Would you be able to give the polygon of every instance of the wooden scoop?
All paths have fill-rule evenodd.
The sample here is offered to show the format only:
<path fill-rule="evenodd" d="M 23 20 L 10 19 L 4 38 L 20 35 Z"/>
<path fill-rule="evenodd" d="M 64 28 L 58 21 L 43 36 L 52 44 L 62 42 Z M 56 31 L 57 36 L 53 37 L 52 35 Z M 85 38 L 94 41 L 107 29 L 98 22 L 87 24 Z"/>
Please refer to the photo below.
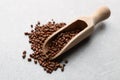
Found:
<path fill-rule="evenodd" d="M 81 31 L 70 40 L 57 54 L 53 57 L 50 59 L 54 59 L 56 58 L 71 48 L 87 37 L 93 32 L 94 28 L 95 25 L 101 21 L 102 21 L 108 18 L 109 17 L 111 12 L 110 11 L 108 7 L 104 6 L 101 7 L 90 16 L 87 16 L 78 18 L 67 25 L 63 27 L 57 31 L 53 33 L 53 34 L 48 37 L 43 45 L 43 50 L 45 54 L 48 50 L 49 51 L 48 47 L 50 42 L 57 36 L 55 35 L 62 33 L 60 32 L 71 31 L 75 29 L 78 29 L 79 28 L 83 30 Z"/>

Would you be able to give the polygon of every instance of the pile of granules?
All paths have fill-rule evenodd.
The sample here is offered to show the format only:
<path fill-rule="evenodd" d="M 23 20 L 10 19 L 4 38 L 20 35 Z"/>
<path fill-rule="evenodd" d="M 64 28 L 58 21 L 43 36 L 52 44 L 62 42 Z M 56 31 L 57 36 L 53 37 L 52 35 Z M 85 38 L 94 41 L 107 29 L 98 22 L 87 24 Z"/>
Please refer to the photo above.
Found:
<path fill-rule="evenodd" d="M 42 25 L 41 26 L 39 21 L 35 26 L 31 25 L 32 30 L 30 31 L 32 32 L 25 32 L 24 34 L 29 37 L 29 43 L 31 44 L 31 48 L 33 51 L 33 53 L 29 55 L 28 61 L 30 62 L 33 58 L 35 64 L 37 64 L 37 62 L 42 66 L 47 73 L 51 73 L 59 68 L 61 68 L 61 71 L 64 71 L 64 67 L 66 65 L 59 62 L 54 60 L 55 61 L 51 61 L 50 58 L 56 55 L 69 41 L 69 40 L 81 31 L 81 29 L 76 29 L 72 31 L 69 31 L 63 32 L 57 35 L 57 36 L 51 43 L 49 47 L 49 51 L 45 54 L 43 52 L 43 48 L 42 50 L 43 44 L 48 37 L 56 31 L 61 28 L 65 26 L 67 24 L 65 23 L 56 23 L 56 22 L 52 20 L 53 21 L 51 21 L 46 24 Z M 26 55 L 26 51 L 23 51 L 23 59 L 25 59 Z M 69 61 L 65 61 L 66 64 Z"/>
<path fill-rule="evenodd" d="M 25 32 L 24 34 L 29 37 L 29 43 L 31 44 L 31 48 L 33 51 L 33 53 L 29 55 L 31 57 L 29 58 L 28 59 L 29 62 L 33 60 L 31 59 L 34 59 L 34 63 L 37 64 L 37 62 L 42 66 L 47 73 L 52 73 L 53 71 L 59 69 L 57 68 L 61 68 L 62 72 L 64 69 L 64 65 L 59 63 L 60 62 L 54 61 L 50 61 L 49 58 L 50 57 L 48 57 L 44 54 L 43 53 L 42 47 L 44 42 L 47 38 L 48 37 L 53 33 L 62 27 L 66 25 L 65 23 L 55 23 L 55 21 L 51 20 L 53 21 L 46 23 L 48 24 L 40 25 L 40 22 L 38 22 L 35 26 L 31 25 L 32 30 L 30 31 L 32 32 Z M 25 58 L 26 56 L 26 51 L 23 51 L 23 56 L 21 57 Z"/>

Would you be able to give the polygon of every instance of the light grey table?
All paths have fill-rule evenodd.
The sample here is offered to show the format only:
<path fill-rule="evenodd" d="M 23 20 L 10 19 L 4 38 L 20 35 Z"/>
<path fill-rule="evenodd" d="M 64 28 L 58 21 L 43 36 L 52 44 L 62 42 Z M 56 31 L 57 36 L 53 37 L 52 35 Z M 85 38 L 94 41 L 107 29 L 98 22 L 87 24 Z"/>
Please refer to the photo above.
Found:
<path fill-rule="evenodd" d="M 120 80 L 120 24 L 120 1 L 118 0 L 1 0 L 0 3 L 0 80 Z M 24 36 L 23 32 L 31 30 L 30 29 L 30 25 L 36 23 L 40 19 L 41 23 L 45 23 L 50 20 L 53 19 L 57 22 L 69 22 L 73 19 L 84 15 L 89 15 L 95 10 L 102 5 L 106 5 L 110 8 L 112 13 L 110 18 L 97 26 L 94 32 L 90 38 L 90 39 L 81 43 L 75 48 L 70 51 L 70 55 L 67 58 L 69 62 L 66 66 L 64 72 L 58 71 L 54 72 L 50 75 L 43 71 L 43 68 L 38 65 L 34 65 L 33 61 L 30 63 L 25 60 L 22 59 L 21 54 L 23 50 L 27 50 L 28 54 L 31 53 L 30 46 L 28 43 L 28 38 Z"/>

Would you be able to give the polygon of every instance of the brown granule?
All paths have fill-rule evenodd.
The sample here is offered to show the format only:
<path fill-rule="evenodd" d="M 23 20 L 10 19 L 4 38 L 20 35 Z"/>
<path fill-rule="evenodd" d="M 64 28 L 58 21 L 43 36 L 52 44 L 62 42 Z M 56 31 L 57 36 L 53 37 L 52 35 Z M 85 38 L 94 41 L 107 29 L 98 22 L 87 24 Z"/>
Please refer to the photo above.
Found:
<path fill-rule="evenodd" d="M 28 58 L 28 62 L 31 62 L 32 61 L 31 58 Z"/>

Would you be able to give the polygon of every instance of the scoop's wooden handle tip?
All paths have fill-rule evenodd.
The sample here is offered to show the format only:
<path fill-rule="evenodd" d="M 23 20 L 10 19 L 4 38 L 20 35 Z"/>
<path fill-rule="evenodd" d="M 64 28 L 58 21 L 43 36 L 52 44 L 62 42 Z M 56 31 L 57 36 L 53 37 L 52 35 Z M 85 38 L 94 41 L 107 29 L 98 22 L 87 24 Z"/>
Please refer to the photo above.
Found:
<path fill-rule="evenodd" d="M 105 18 L 103 19 L 106 19 L 110 16 L 111 12 L 109 8 L 107 6 L 103 6 L 99 8 L 98 11 L 98 12 L 102 14 L 100 15 Z M 103 15 L 104 16 L 102 16 L 102 15 Z"/>
<path fill-rule="evenodd" d="M 110 14 L 111 16 L 111 12 L 110 9 L 106 6 L 103 6 L 99 8 L 93 13 L 92 17 L 94 21 L 95 24 L 97 24 L 97 23 L 106 19 L 109 18 Z"/>

